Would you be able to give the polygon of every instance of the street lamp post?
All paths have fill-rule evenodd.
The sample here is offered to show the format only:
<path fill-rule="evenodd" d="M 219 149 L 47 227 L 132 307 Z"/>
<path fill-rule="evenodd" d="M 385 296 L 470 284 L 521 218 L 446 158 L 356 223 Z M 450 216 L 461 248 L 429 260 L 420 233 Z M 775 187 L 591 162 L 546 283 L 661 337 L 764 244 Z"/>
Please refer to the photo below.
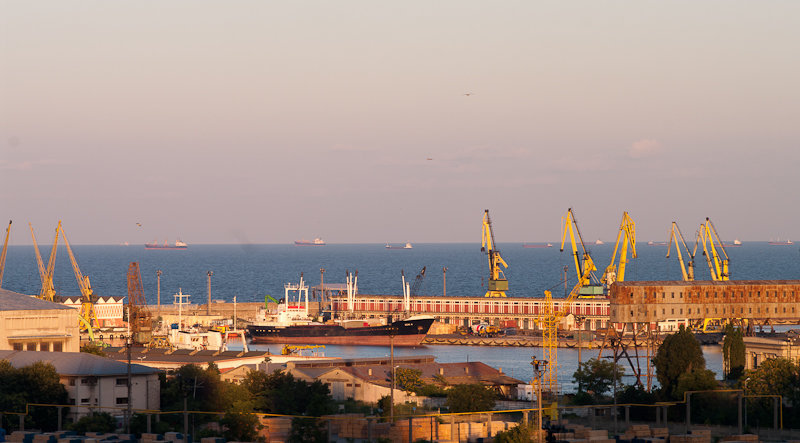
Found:
<path fill-rule="evenodd" d="M 160 300 L 160 280 L 162 273 L 161 269 L 156 271 L 157 279 L 157 308 L 159 316 L 160 314 L 160 305 L 161 307 Z"/>
<path fill-rule="evenodd" d="M 211 315 L 211 278 L 214 272 L 209 270 L 207 273 L 208 279 L 207 287 L 208 297 L 207 311 L 207 315 Z"/>
<path fill-rule="evenodd" d="M 446 273 L 448 269 L 447 267 L 444 267 L 442 268 L 443 272 L 443 296 L 446 297 Z"/>
<path fill-rule="evenodd" d="M 543 426 L 542 419 L 542 400 L 541 377 L 546 370 L 548 363 L 546 360 L 537 360 L 535 356 L 531 356 L 531 364 L 533 368 L 534 379 L 536 387 L 537 409 L 536 442 L 542 442 L 541 431 Z"/>
<path fill-rule="evenodd" d="M 390 395 L 390 420 L 393 424 L 394 420 L 394 397 L 395 375 L 394 355 L 393 348 L 393 341 L 398 328 L 391 326 L 388 328 L 388 333 L 390 340 L 390 358 L 391 372 Z"/>

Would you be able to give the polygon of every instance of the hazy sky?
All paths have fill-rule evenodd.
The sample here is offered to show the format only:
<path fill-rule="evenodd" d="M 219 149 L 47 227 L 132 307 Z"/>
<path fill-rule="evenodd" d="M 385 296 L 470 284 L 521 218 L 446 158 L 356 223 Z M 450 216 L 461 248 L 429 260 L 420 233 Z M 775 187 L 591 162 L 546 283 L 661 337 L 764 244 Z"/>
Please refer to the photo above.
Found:
<path fill-rule="evenodd" d="M 482 210 L 491 210 L 497 241 L 553 241 L 560 237 L 561 217 L 572 206 L 586 240 L 614 239 L 623 210 L 630 211 L 641 240 L 665 240 L 671 221 L 677 220 L 688 237 L 708 215 L 724 239 L 800 238 L 798 179 L 800 150 L 800 1 L 489 2 L 485 1 L 118 1 L 0 1 L 0 219 L 14 219 L 13 244 L 29 243 L 27 221 L 48 237 L 60 217 L 72 243 L 114 244 L 180 237 L 189 243 L 283 243 L 320 236 L 329 242 L 480 242 Z"/>

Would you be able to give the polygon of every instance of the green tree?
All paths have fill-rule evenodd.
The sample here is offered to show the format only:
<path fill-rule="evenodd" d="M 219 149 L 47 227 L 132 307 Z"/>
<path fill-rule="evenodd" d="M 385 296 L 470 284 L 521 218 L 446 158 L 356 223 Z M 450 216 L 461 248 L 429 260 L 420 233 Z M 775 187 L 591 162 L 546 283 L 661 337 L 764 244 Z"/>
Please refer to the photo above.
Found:
<path fill-rule="evenodd" d="M 334 403 L 327 385 L 317 381 L 311 383 L 301 380 L 297 380 L 289 373 L 284 373 L 277 370 L 270 374 L 259 371 L 250 372 L 242 384 L 248 392 L 254 396 L 254 408 L 262 412 L 278 414 L 318 416 L 324 415 L 334 412 Z"/>
<path fill-rule="evenodd" d="M 745 377 L 749 379 L 747 383 L 747 393 L 761 395 L 781 395 L 791 403 L 795 407 L 800 406 L 800 366 L 790 360 L 782 358 L 768 359 L 762 363 L 754 370 L 746 371 Z"/>
<path fill-rule="evenodd" d="M 116 424 L 115 420 L 111 414 L 105 412 L 97 413 L 93 412 L 80 418 L 75 422 L 68 426 L 69 429 L 81 434 L 88 432 L 114 432 L 116 429 Z"/>
<path fill-rule="evenodd" d="M 536 430 L 534 424 L 519 423 L 518 425 L 506 431 L 499 432 L 494 436 L 492 441 L 495 443 L 528 443 L 534 441 Z"/>
<path fill-rule="evenodd" d="M 452 386 L 447 392 L 447 399 L 445 404 L 451 412 L 459 413 L 460 412 L 472 412 L 492 410 L 496 404 L 497 395 L 494 391 L 480 384 L 461 384 Z"/>
<path fill-rule="evenodd" d="M 60 382 L 60 377 L 51 363 L 38 362 L 19 368 L 14 368 L 8 361 L 2 360 L 0 364 L 0 411 L 12 411 L 25 412 L 27 403 L 53 404 L 62 405 L 67 404 L 68 398 L 66 389 Z M 26 427 L 30 426 L 44 430 L 54 430 L 57 424 L 58 410 L 53 407 L 32 407 L 26 419 Z M 63 413 L 67 412 L 65 407 Z"/>
<path fill-rule="evenodd" d="M 618 386 L 621 387 L 621 381 L 625 371 L 623 367 L 611 361 L 600 360 L 593 358 L 585 362 L 580 363 L 578 368 L 573 375 L 573 379 L 577 383 L 579 392 L 586 392 L 593 395 L 598 398 L 613 388 L 615 377 Z M 616 378 L 615 376 L 615 365 L 616 366 Z"/>
<path fill-rule="evenodd" d="M 421 370 L 410 368 L 399 368 L 395 370 L 396 383 L 398 388 L 408 392 L 414 392 L 421 387 L 423 383 L 421 378 L 422 374 Z"/>
<path fill-rule="evenodd" d="M 80 348 L 80 352 L 82 352 L 100 356 L 107 357 L 102 347 L 98 345 L 93 342 L 89 342 Z"/>
<path fill-rule="evenodd" d="M 666 337 L 659 348 L 653 361 L 656 369 L 657 378 L 660 385 L 662 394 L 665 398 L 676 399 L 680 397 L 676 392 L 679 377 L 683 374 L 692 372 L 705 370 L 705 361 L 699 343 L 690 330 L 681 327 L 679 331 Z"/>
<path fill-rule="evenodd" d="M 686 391 L 698 391 L 713 390 L 717 389 L 718 385 L 713 371 L 705 369 L 696 369 L 689 372 L 685 372 L 679 376 L 675 387 L 674 394 L 675 398 L 683 399 Z"/>
<path fill-rule="evenodd" d="M 251 400 L 247 401 L 237 401 L 232 406 L 219 421 L 224 430 L 224 436 L 227 441 L 256 441 L 258 437 L 258 431 L 263 428 L 257 416 L 252 413 L 254 405 L 254 401 Z"/>
<path fill-rule="evenodd" d="M 737 328 L 730 324 L 727 324 L 724 331 L 725 335 L 723 345 L 723 356 L 724 366 L 726 370 L 726 378 L 729 380 L 736 380 L 740 378 L 744 372 L 745 360 L 745 347 L 743 339 L 743 333 L 741 328 Z"/>

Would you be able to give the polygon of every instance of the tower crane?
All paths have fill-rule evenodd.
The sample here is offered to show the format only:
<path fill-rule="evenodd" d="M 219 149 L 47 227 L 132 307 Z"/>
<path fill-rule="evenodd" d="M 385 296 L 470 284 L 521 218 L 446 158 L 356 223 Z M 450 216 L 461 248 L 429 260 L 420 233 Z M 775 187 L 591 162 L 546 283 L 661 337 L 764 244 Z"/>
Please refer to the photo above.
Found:
<path fill-rule="evenodd" d="M 55 301 L 56 293 L 54 286 L 53 279 L 54 266 L 55 262 L 61 221 L 59 221 L 56 230 L 47 266 L 45 269 L 33 228 L 31 223 L 29 223 L 41 281 L 42 284 L 38 298 L 49 301 Z"/>
<path fill-rule="evenodd" d="M 79 286 L 82 297 L 79 318 L 79 324 L 82 331 L 87 331 L 91 341 L 94 341 L 93 328 L 97 326 L 96 316 L 94 310 L 94 303 L 97 298 L 91 287 L 89 277 L 82 274 L 62 226 L 59 221 L 58 229 L 63 239 L 68 252 L 75 276 Z"/>
<path fill-rule="evenodd" d="M 410 289 L 410 296 L 418 296 L 424 280 L 426 269 L 425 265 L 421 270 L 419 274 L 415 278 L 415 280 Z"/>
<path fill-rule="evenodd" d="M 482 244 L 481 251 L 487 253 L 489 262 L 489 272 L 488 290 L 484 297 L 506 297 L 505 291 L 508 291 L 508 282 L 504 275 L 503 270 L 499 267 L 507 268 L 508 266 L 495 248 L 495 242 L 488 209 L 486 209 L 484 214 L 482 228 Z"/>
<path fill-rule="evenodd" d="M 552 294 L 549 290 L 545 290 L 545 297 L 544 310 L 542 318 L 543 328 L 543 359 L 549 362 L 546 373 L 543 377 L 543 384 L 548 391 L 554 394 L 557 390 L 557 375 L 558 367 L 557 358 L 558 342 L 557 329 L 562 319 L 567 315 L 569 307 L 582 292 L 583 288 L 593 284 L 600 285 L 594 273 L 597 269 L 589 253 L 586 249 L 571 207 L 564 218 L 564 230 L 562 234 L 562 240 L 561 251 L 563 251 L 568 232 L 571 241 L 575 265 L 578 272 L 578 280 L 576 284 L 565 298 L 560 300 L 558 310 L 555 306 Z M 576 236 L 583 252 L 580 256 L 575 238 Z"/>
<path fill-rule="evenodd" d="M 143 286 L 138 262 L 130 262 L 127 274 L 128 307 L 127 310 L 127 321 L 130 326 L 133 342 L 143 344 L 150 343 L 152 338 L 152 331 L 151 314 L 147 308 L 146 300 L 143 291 Z"/>
<path fill-rule="evenodd" d="M 694 281 L 695 276 L 694 269 L 695 265 L 694 260 L 697 244 L 695 246 L 695 251 L 691 252 L 686 244 L 681 232 L 676 222 L 673 221 L 670 233 L 666 258 L 670 258 L 670 251 L 674 240 L 676 247 L 677 257 L 681 267 L 683 281 Z M 681 252 L 681 245 L 687 254 L 688 261 L 685 264 Z"/>
<path fill-rule="evenodd" d="M 562 219 L 564 223 L 560 252 L 563 252 L 568 233 L 572 248 L 572 254 L 579 283 L 581 287 L 600 286 L 600 282 L 594 273 L 597 269 L 592 258 L 583 241 L 575 218 L 571 208 L 569 208 L 567 213 Z M 580 252 L 577 245 L 580 244 Z M 576 243 L 576 236 L 579 241 Z M 600 289 L 602 294 L 602 287 Z"/>
<path fill-rule="evenodd" d="M 730 276 L 729 271 L 729 259 L 723 245 L 711 220 L 707 217 L 705 223 L 701 224 L 700 230 L 698 234 L 698 242 L 701 242 L 703 247 L 703 254 L 706 258 L 713 281 L 728 281 Z M 715 246 L 715 241 L 719 244 L 721 255 L 719 255 Z"/>
<path fill-rule="evenodd" d="M 7 229 L 3 246 L 2 251 L 0 251 L 0 288 L 2 288 L 2 284 L 7 252 L 8 245 L 10 234 L 10 230 L 12 222 L 10 219 Z"/>
<path fill-rule="evenodd" d="M 637 258 L 636 246 L 635 223 L 627 212 L 623 212 L 622 220 L 620 226 L 611 262 L 604 272 L 602 279 L 603 283 L 608 287 L 616 281 L 624 281 L 625 272 L 627 261 L 627 250 L 629 244 L 631 249 L 631 258 Z M 616 259 L 618 248 L 620 252 L 619 261 L 619 265 L 616 264 Z"/>

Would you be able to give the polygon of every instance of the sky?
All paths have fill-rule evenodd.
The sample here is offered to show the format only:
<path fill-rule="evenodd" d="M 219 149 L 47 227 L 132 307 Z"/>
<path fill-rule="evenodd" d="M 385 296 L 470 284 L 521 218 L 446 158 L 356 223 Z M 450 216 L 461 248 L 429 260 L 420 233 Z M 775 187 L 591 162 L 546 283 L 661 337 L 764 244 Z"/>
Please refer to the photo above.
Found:
<path fill-rule="evenodd" d="M 0 1 L 0 219 L 14 219 L 11 244 L 29 244 L 28 221 L 40 232 L 51 232 L 59 219 L 74 244 L 116 244 L 180 238 L 189 243 L 285 243 L 322 236 L 328 243 L 479 242 L 484 208 L 490 210 L 497 242 L 559 241 L 564 213 L 572 207 L 585 240 L 614 240 L 624 210 L 636 221 L 638 240 L 666 241 L 672 220 L 689 236 L 709 216 L 724 240 L 800 239 L 797 175 L 800 162 L 800 3 L 793 1 L 608 1 L 604 2 L 366 1 Z"/>

